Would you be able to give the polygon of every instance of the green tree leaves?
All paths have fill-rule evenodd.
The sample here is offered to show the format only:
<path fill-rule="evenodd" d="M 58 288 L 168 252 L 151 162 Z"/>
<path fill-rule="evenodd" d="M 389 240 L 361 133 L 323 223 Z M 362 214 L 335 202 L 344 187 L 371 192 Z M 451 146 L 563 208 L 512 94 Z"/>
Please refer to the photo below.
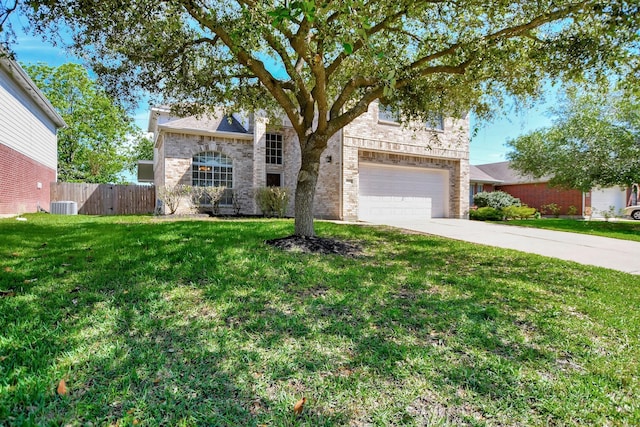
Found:
<path fill-rule="evenodd" d="M 92 66 L 110 91 L 127 100 L 143 89 L 159 95 L 163 103 L 181 106 L 183 112 L 192 113 L 223 105 L 229 110 L 267 111 L 286 115 L 300 141 L 301 167 L 296 195 L 296 233 L 301 212 L 311 224 L 314 183 L 321 155 L 330 137 L 363 113 L 376 98 L 402 112 L 402 120 L 432 120 L 434 110 L 448 116 L 463 116 L 472 109 L 480 117 L 490 116 L 503 97 L 512 95 L 524 100 L 537 95 L 549 80 L 605 80 L 611 73 L 628 72 L 639 56 L 640 4 L 638 0 L 441 1 L 287 0 L 232 0 L 200 2 L 191 0 L 137 0 L 89 2 L 80 0 L 21 3 L 20 9 L 38 32 L 54 31 L 61 23 L 73 28 L 74 49 L 82 53 L 90 52 Z M 308 227 L 299 233 L 312 234 Z"/>
<path fill-rule="evenodd" d="M 513 151 L 508 154 L 514 169 L 534 177 L 551 176 L 550 184 L 588 191 L 595 186 L 606 187 L 617 185 L 627 186 L 640 181 L 640 103 L 637 97 L 603 91 L 603 93 L 578 94 L 570 93 L 564 105 L 556 112 L 558 118 L 553 126 L 546 129 L 542 129 L 508 142 Z"/>
<path fill-rule="evenodd" d="M 118 175 L 128 164 L 127 148 L 128 138 L 137 130 L 123 108 L 117 105 L 89 76 L 85 68 L 78 64 L 70 63 L 54 68 L 42 63 L 34 65 L 22 65 L 26 72 L 47 97 L 69 126 L 58 132 L 58 180 L 72 182 L 113 183 L 120 179 Z"/>

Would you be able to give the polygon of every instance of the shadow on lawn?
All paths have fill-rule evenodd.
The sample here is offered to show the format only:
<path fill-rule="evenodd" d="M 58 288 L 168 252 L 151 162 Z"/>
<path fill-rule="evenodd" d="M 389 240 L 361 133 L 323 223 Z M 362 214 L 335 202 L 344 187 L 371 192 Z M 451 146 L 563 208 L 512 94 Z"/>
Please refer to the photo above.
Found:
<path fill-rule="evenodd" d="M 576 287 L 576 283 L 548 283 L 543 294 L 515 282 L 535 283 L 538 278 L 521 276 L 531 272 L 531 258 L 545 264 L 544 257 L 478 258 L 483 251 L 441 239 L 369 231 L 368 255 L 357 259 L 284 253 L 265 246 L 263 240 L 290 233 L 288 222 L 174 222 L 134 224 L 81 221 L 55 227 L 35 224 L 3 226 L 7 236 L 1 254 L 11 269 L 1 276 L 0 289 L 13 289 L 15 297 L 1 299 L 3 339 L 0 343 L 0 365 L 3 373 L 0 418 L 16 424 L 82 422 L 163 424 L 268 425 L 344 425 L 352 422 L 385 424 L 384 411 L 399 423 L 407 417 L 427 421 L 436 413 L 452 422 L 471 422 L 481 407 L 456 406 L 456 393 L 465 389 L 487 399 L 509 399 L 513 408 L 528 407 L 526 387 L 516 373 L 521 363 L 552 364 L 557 356 L 553 345 L 543 348 L 534 341 L 544 333 L 545 323 L 522 319 L 535 307 L 544 310 L 555 295 Z M 417 389 L 409 397 L 402 392 L 407 378 L 447 397 L 437 402 Z M 356 227 L 348 229 L 327 225 L 322 229 L 355 240 L 365 235 Z M 304 394 L 311 400 L 300 419 L 292 417 L 292 404 Z M 55 381 L 66 376 L 72 393 L 63 398 L 54 395 Z M 365 401 L 381 401 L 380 411 Z"/>

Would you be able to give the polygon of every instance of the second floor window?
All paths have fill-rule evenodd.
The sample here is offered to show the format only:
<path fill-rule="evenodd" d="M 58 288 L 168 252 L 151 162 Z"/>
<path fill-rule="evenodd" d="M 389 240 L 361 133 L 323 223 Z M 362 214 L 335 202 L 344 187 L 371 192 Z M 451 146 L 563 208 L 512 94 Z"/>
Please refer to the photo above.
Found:
<path fill-rule="evenodd" d="M 438 114 L 438 115 L 434 117 L 425 123 L 427 129 L 430 129 L 443 131 L 444 129 L 444 122 L 443 118 L 441 114 Z"/>
<path fill-rule="evenodd" d="M 283 138 L 281 134 L 275 134 L 268 133 L 266 136 L 266 163 L 269 164 L 281 165 L 283 161 Z"/>
<path fill-rule="evenodd" d="M 387 105 L 379 104 L 379 110 L 378 119 L 379 121 L 392 122 L 399 122 L 398 118 L 397 113 L 393 112 L 390 105 Z"/>

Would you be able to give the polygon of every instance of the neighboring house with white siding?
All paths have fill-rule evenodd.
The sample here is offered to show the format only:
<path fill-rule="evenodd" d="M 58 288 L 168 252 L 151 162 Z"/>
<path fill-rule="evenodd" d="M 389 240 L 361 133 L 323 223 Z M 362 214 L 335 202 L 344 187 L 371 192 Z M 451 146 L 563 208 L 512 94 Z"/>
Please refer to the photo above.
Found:
<path fill-rule="evenodd" d="M 370 105 L 368 111 L 331 138 L 321 160 L 314 213 L 317 218 L 374 221 L 383 221 L 387 218 L 426 219 L 433 217 L 462 218 L 468 214 L 469 156 L 469 119 L 444 118 L 428 124 L 414 125 L 410 128 L 401 126 L 376 102 Z M 252 196 L 254 189 L 267 186 L 285 187 L 293 196 L 300 164 L 300 149 L 296 134 L 286 119 L 281 126 L 271 126 L 266 118 L 234 115 L 229 119 L 219 114 L 217 118 L 172 117 L 169 108 L 153 108 L 150 115 L 149 130 L 155 137 L 154 182 L 157 187 L 171 187 L 177 184 L 203 186 L 225 186 L 235 193 L 238 208 L 242 214 L 260 214 L 259 209 Z M 221 206 L 221 213 L 233 213 L 229 198 Z M 293 199 L 286 214 L 293 215 Z"/>
<path fill-rule="evenodd" d="M 65 122 L 17 62 L 7 57 L 0 50 L 0 215 L 14 215 L 37 211 L 38 207 L 49 210 L 50 198 L 50 183 L 56 181 L 57 173 L 57 130 L 65 126 Z"/>

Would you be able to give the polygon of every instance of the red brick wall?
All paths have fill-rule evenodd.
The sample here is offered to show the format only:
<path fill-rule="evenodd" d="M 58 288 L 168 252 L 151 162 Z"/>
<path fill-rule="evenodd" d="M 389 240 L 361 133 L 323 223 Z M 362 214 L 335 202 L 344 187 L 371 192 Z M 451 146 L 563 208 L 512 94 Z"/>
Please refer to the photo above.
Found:
<path fill-rule="evenodd" d="M 565 215 L 569 206 L 574 205 L 577 210 L 577 215 L 582 215 L 582 193 L 578 190 L 567 190 L 549 187 L 546 183 L 539 183 L 537 184 L 520 184 L 496 186 L 496 190 L 500 190 L 510 194 L 515 197 L 520 199 L 522 203 L 540 210 L 542 205 L 554 203 L 561 207 L 561 214 Z"/>
<path fill-rule="evenodd" d="M 32 212 L 36 212 L 38 204 L 44 209 L 49 210 L 50 200 L 50 183 L 56 181 L 56 171 L 43 165 L 8 147 L 0 144 L 0 214 L 18 214 Z M 43 185 L 38 189 L 38 182 Z"/>

